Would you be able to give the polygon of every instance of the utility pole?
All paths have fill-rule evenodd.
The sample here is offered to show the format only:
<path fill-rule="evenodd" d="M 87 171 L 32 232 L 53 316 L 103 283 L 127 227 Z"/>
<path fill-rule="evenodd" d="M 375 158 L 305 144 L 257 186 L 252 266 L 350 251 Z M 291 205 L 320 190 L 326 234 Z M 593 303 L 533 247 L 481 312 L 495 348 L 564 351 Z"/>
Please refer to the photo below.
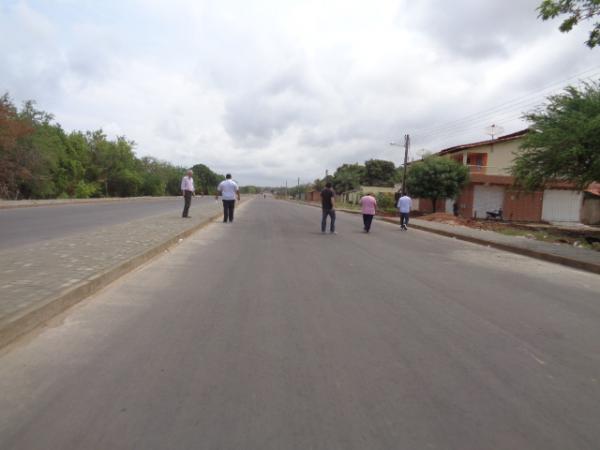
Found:
<path fill-rule="evenodd" d="M 288 193 L 288 182 L 286 179 L 285 186 L 286 200 L 290 199 L 289 198 Z"/>
<path fill-rule="evenodd" d="M 300 189 L 300 177 L 298 177 L 297 184 L 297 190 L 298 200 L 301 200 Z"/>
<path fill-rule="evenodd" d="M 407 133 L 404 137 L 404 149 L 405 147 L 404 163 L 402 183 L 402 195 L 406 195 L 406 177 L 408 157 L 408 153 L 410 144 L 410 137 Z M 390 145 L 395 146 L 401 146 L 401 144 L 393 142 L 391 142 Z"/>
<path fill-rule="evenodd" d="M 405 134 L 405 145 L 404 166 L 403 172 L 402 189 L 402 196 L 406 195 L 406 180 L 407 164 L 408 154 L 410 143 L 410 138 L 409 134 Z"/>

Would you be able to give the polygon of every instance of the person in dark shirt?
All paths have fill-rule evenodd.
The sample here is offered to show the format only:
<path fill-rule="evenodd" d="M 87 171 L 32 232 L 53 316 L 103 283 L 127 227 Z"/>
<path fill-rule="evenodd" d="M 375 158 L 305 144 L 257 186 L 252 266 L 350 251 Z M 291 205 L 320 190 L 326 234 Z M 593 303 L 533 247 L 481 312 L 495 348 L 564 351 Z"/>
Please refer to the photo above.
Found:
<path fill-rule="evenodd" d="M 336 218 L 335 209 L 335 193 L 330 182 L 326 183 L 326 188 L 321 191 L 322 211 L 322 216 L 321 229 L 322 233 L 326 233 L 327 216 L 331 217 L 330 218 L 330 233 L 335 234 L 335 222 Z"/>

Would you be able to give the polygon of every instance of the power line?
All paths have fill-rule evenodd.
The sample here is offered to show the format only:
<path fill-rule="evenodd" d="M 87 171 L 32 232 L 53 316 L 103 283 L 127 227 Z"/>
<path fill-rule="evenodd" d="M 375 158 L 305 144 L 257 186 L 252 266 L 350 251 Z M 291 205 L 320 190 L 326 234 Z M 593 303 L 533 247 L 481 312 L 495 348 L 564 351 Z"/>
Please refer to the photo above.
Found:
<path fill-rule="evenodd" d="M 433 138 L 440 137 L 472 129 L 479 128 L 482 126 L 488 125 L 492 122 L 498 125 L 501 125 L 508 122 L 514 121 L 523 117 L 522 113 L 511 112 L 507 112 L 501 115 L 492 118 L 487 116 L 485 116 L 477 120 L 472 121 L 469 123 L 465 123 L 460 126 L 453 127 L 433 133 L 416 134 L 422 138 Z"/>
<path fill-rule="evenodd" d="M 472 114 L 444 123 L 416 129 L 415 132 L 424 132 L 427 134 L 437 131 L 440 129 L 445 129 L 454 125 L 469 121 L 475 117 L 481 117 L 482 114 L 489 114 L 501 112 L 509 109 L 513 109 L 519 104 L 521 108 L 532 105 L 538 102 L 541 93 L 561 84 L 561 89 L 553 89 L 557 91 L 564 89 L 566 82 L 575 78 L 579 78 L 588 73 L 586 78 L 589 79 L 600 76 L 599 65 L 557 82 L 550 83 L 542 88 L 520 97 L 516 97 L 508 101 Z M 552 92 L 544 94 L 545 99 Z M 535 99 L 531 97 L 536 96 Z"/>
<path fill-rule="evenodd" d="M 447 127 L 434 132 L 422 134 L 415 134 L 424 138 L 431 138 L 439 136 L 442 136 L 460 131 L 474 128 L 477 124 L 484 125 L 488 125 L 492 122 L 501 125 L 502 123 L 522 118 L 524 116 L 520 111 L 518 112 L 514 111 L 508 111 L 500 115 L 490 116 L 483 116 L 476 120 L 474 120 L 461 124 L 463 125 Z"/>
<path fill-rule="evenodd" d="M 509 115 L 518 118 L 523 117 L 525 111 L 533 109 L 535 107 L 543 107 L 548 101 L 548 97 L 544 97 L 527 101 L 523 101 L 516 103 L 509 108 L 496 109 L 496 111 L 487 113 L 481 113 L 474 115 L 469 119 L 458 120 L 444 124 L 441 124 L 434 128 L 426 129 L 420 129 L 425 131 L 417 134 L 427 136 L 435 136 L 474 125 L 474 124 L 486 121 L 490 123 L 498 123 Z"/>
<path fill-rule="evenodd" d="M 480 125 L 472 126 L 467 126 L 451 130 L 445 133 L 440 133 L 436 135 L 416 135 L 414 138 L 415 141 L 427 142 L 430 146 L 434 146 L 438 143 L 450 140 L 455 137 L 462 136 L 475 132 L 480 133 L 481 131 L 481 125 L 490 123 L 486 121 Z M 521 115 L 514 115 L 500 118 L 502 123 L 511 123 L 521 118 Z"/>
<path fill-rule="evenodd" d="M 542 107 L 548 99 L 546 96 L 535 100 L 530 99 L 517 102 L 510 108 L 500 108 L 494 113 L 490 113 L 482 115 L 474 114 L 468 117 L 479 116 L 476 120 L 471 119 L 467 121 L 465 118 L 444 124 L 440 125 L 436 128 L 432 128 L 427 132 L 414 134 L 421 140 L 428 140 L 433 139 L 434 142 L 440 141 L 444 137 L 448 138 L 459 134 L 463 134 L 480 126 L 491 123 L 502 124 L 511 122 L 519 119 L 523 119 L 523 109 L 528 109 L 529 107 L 538 106 Z"/>

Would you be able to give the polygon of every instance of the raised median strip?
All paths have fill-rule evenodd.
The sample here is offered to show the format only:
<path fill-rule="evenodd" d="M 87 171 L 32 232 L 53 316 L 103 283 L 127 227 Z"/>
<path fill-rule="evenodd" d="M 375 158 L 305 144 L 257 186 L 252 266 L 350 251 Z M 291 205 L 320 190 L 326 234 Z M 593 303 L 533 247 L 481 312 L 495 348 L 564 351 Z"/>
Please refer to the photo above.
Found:
<path fill-rule="evenodd" d="M 464 227 L 432 222 L 411 218 L 410 223 L 411 228 L 494 248 L 582 270 L 594 273 L 600 274 L 600 252 L 581 248 L 577 248 L 567 245 L 550 243 L 514 236 L 506 236 L 491 231 L 471 229 Z M 377 219 L 398 225 L 400 219 L 377 216 Z M 353 214 L 361 214 L 359 210 L 337 209 L 338 211 Z M 307 202 L 300 202 L 303 204 L 320 208 L 319 204 Z"/>
<path fill-rule="evenodd" d="M 112 203 L 122 203 L 136 201 L 134 202 L 145 201 L 149 202 L 156 201 L 161 201 L 167 199 L 177 199 L 177 197 L 160 196 L 162 197 L 112 197 L 98 198 L 76 199 L 61 199 L 39 200 L 0 200 L 0 209 L 29 208 L 34 207 L 60 206 L 65 205 L 89 204 Z"/>
<path fill-rule="evenodd" d="M 223 217 L 220 202 L 211 204 L 192 207 L 192 219 L 186 219 L 173 215 L 161 215 L 103 228 L 65 238 L 50 240 L 43 243 L 0 252 L 0 349 L 25 334 L 168 249 L 216 219 Z"/>

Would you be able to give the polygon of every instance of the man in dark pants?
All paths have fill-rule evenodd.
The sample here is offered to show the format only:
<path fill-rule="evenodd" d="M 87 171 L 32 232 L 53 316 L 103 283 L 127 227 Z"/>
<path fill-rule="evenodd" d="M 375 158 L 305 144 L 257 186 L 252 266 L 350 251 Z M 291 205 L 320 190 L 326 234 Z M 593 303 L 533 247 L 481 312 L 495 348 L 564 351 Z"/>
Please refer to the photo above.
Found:
<path fill-rule="evenodd" d="M 236 182 L 231 179 L 231 174 L 227 174 L 225 180 L 220 183 L 217 189 L 222 197 L 224 212 L 224 223 L 233 222 L 234 213 L 235 199 L 240 200 L 239 188 Z M 216 197 L 218 200 L 218 195 Z"/>
<path fill-rule="evenodd" d="M 181 188 L 182 194 L 184 198 L 184 207 L 182 215 L 183 218 L 187 218 L 191 217 L 188 214 L 191 203 L 191 199 L 194 194 L 193 171 L 188 169 L 186 176 L 182 177 Z"/>
<path fill-rule="evenodd" d="M 335 207 L 335 193 L 332 188 L 332 183 L 328 182 L 325 189 L 322 190 L 321 194 L 322 206 L 322 215 L 321 230 L 324 234 L 326 231 L 327 216 L 331 217 L 330 218 L 330 233 L 335 234 L 335 222 L 336 218 Z"/>
<path fill-rule="evenodd" d="M 397 206 L 399 210 L 400 216 L 400 226 L 402 231 L 406 231 L 409 220 L 409 217 L 412 206 L 412 199 L 404 192 L 402 196 L 398 201 Z"/>

